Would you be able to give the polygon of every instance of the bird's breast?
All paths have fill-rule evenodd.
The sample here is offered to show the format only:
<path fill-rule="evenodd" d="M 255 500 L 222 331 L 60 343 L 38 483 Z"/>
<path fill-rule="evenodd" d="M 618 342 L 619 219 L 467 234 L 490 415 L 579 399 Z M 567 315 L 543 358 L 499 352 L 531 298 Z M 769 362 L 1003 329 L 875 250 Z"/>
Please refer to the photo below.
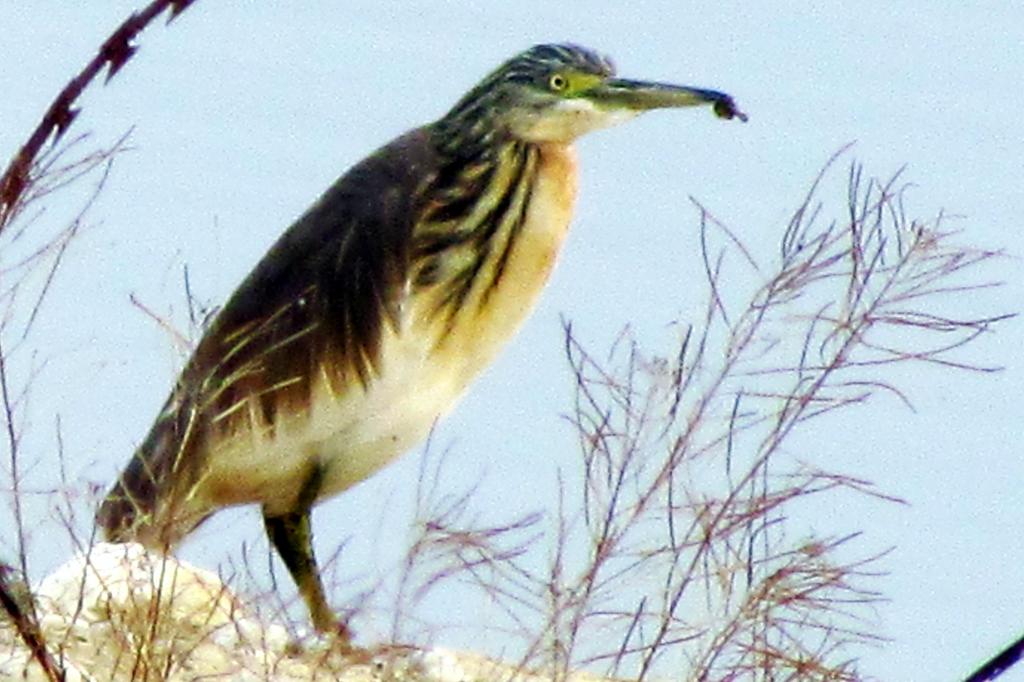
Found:
<path fill-rule="evenodd" d="M 553 144 L 537 145 L 535 164 L 525 202 L 522 222 L 516 223 L 511 217 L 504 228 L 497 230 L 487 250 L 487 258 L 478 266 L 481 272 L 476 284 L 450 317 L 438 319 L 433 313 L 435 304 L 429 296 L 423 296 L 416 316 L 421 325 L 431 329 L 423 334 L 435 339 L 434 361 L 445 367 L 465 385 L 493 360 L 496 354 L 515 333 L 534 306 L 550 275 L 568 231 L 577 190 L 576 154 L 571 145 Z"/>

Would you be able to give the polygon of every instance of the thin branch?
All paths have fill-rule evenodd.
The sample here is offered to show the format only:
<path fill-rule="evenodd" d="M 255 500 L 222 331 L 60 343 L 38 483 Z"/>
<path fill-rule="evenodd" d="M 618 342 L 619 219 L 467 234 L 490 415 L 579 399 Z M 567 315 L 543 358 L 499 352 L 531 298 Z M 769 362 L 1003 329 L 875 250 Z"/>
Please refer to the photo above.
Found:
<path fill-rule="evenodd" d="M 153 0 L 147 7 L 130 15 L 105 41 L 96 55 L 57 95 L 26 142 L 17 152 L 0 178 L 0 234 L 18 211 L 25 189 L 32 185 L 32 168 L 47 141 L 57 142 L 67 131 L 79 113 L 75 103 L 85 89 L 104 68 L 108 69 L 106 82 L 110 81 L 137 51 L 134 41 L 143 29 L 168 8 L 171 21 L 192 4 L 195 0 Z"/>

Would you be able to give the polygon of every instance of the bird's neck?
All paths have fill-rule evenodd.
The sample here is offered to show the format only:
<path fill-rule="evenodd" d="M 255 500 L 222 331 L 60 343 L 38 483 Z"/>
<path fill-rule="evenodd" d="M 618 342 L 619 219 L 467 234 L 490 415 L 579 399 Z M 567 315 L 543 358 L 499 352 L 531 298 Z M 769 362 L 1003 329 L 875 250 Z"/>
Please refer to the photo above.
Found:
<path fill-rule="evenodd" d="M 431 290 L 430 296 L 436 303 L 435 314 L 451 323 L 459 312 L 485 303 L 492 292 L 507 281 L 507 265 L 519 242 L 540 182 L 549 187 L 546 170 L 552 159 L 573 158 L 569 145 L 542 145 L 510 139 L 478 147 L 473 157 L 446 158 L 424 194 L 424 205 L 414 229 L 412 257 L 414 287 Z M 565 186 L 575 188 L 575 177 Z"/>

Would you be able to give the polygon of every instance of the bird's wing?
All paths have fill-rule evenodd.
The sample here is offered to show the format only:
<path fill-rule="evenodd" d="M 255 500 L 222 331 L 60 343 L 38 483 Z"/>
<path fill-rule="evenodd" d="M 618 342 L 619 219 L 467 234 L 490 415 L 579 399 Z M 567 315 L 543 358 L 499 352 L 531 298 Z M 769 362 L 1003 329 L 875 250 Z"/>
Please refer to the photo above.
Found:
<path fill-rule="evenodd" d="M 432 168 L 432 149 L 424 130 L 416 130 L 395 140 L 360 163 L 338 180 L 275 244 L 232 295 L 199 344 L 178 385 L 215 403 L 214 413 L 230 410 L 235 401 L 255 393 L 282 391 L 279 400 L 267 399 L 267 409 L 273 412 L 275 402 L 293 403 L 308 400 L 308 378 L 322 362 L 329 361 L 350 386 L 367 381 L 375 369 L 383 326 L 395 323 L 396 310 L 408 276 L 410 235 L 417 210 L 418 191 Z"/>
<path fill-rule="evenodd" d="M 150 432 L 136 452 L 100 514 L 100 521 L 115 538 L 137 523 L 141 510 L 152 516 L 160 498 L 178 495 L 198 478 L 211 439 L 251 427 L 252 413 L 261 414 L 262 428 L 272 428 L 280 415 L 309 409 L 313 378 L 325 370 L 333 375 L 333 392 L 358 390 L 373 377 L 385 325 L 392 324 L 408 279 L 410 234 L 419 208 L 419 194 L 437 163 L 427 132 L 420 128 L 398 138 L 349 170 L 280 238 L 235 291 L 202 338 Z"/>

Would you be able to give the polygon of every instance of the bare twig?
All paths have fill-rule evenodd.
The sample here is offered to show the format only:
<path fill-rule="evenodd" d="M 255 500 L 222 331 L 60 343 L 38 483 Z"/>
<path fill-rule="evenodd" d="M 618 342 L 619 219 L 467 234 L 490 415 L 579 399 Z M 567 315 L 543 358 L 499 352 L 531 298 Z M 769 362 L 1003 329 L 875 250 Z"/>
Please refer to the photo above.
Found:
<path fill-rule="evenodd" d="M 996 679 L 1024 658 L 1024 636 L 1021 636 L 984 664 L 968 677 L 964 682 L 988 682 Z"/>
<path fill-rule="evenodd" d="M 104 68 L 108 68 L 107 83 L 130 60 L 137 50 L 133 42 L 141 31 L 151 22 L 169 8 L 172 20 L 192 4 L 195 0 L 154 0 L 143 9 L 130 15 L 110 36 L 103 44 L 96 55 L 61 91 L 49 106 L 42 119 L 23 146 L 17 152 L 0 178 L 0 234 L 18 211 L 24 191 L 33 184 L 32 169 L 42 149 L 48 140 L 58 141 L 69 128 L 79 112 L 75 107 L 75 103 L 84 90 Z"/>
<path fill-rule="evenodd" d="M 942 312 L 951 295 L 988 290 L 994 283 L 963 279 L 1000 254 L 957 246 L 938 220 L 929 226 L 905 219 L 899 173 L 884 182 L 869 180 L 855 163 L 848 176 L 846 222 L 824 222 L 825 204 L 816 198 L 827 166 L 789 222 L 777 266 L 759 263 L 733 232 L 700 205 L 701 259 L 710 290 L 704 320 L 686 325 L 680 345 L 666 358 L 647 356 L 624 330 L 605 362 L 586 350 L 565 320 L 565 351 L 577 393 L 568 420 L 576 428 L 581 456 L 578 480 L 565 478 L 546 550 L 550 568 L 546 575 L 524 569 L 519 552 L 487 554 L 488 581 L 479 578 L 480 561 L 466 561 L 465 550 L 497 536 L 457 521 L 469 515 L 469 497 L 458 499 L 458 514 L 424 528 L 445 531 L 441 544 L 415 543 L 406 570 L 412 571 L 428 546 L 452 555 L 454 571 L 470 574 L 518 626 L 540 619 L 522 664 L 539 663 L 557 679 L 564 679 L 572 666 L 606 664 L 608 672 L 643 680 L 685 664 L 687 679 L 861 680 L 849 652 L 854 645 L 879 639 L 866 620 L 881 594 L 867 585 L 881 574 L 873 568 L 886 552 L 849 558 L 863 540 L 858 533 L 794 539 L 785 533 L 790 509 L 805 499 L 850 491 L 890 502 L 900 502 L 860 478 L 822 469 L 794 448 L 792 435 L 821 419 L 887 394 L 909 407 L 911 396 L 880 373 L 895 363 L 925 363 L 936 367 L 988 371 L 994 368 L 959 359 L 956 354 L 989 333 L 1007 314 L 950 317 Z M 763 282 L 747 295 L 728 277 L 735 262 Z"/>
<path fill-rule="evenodd" d="M 0 563 L 0 606 L 29 650 L 33 658 L 42 669 L 48 680 L 52 682 L 63 682 L 65 675 L 61 665 L 52 657 L 47 648 L 34 613 L 34 604 L 24 584 L 14 578 L 15 569 Z"/>

